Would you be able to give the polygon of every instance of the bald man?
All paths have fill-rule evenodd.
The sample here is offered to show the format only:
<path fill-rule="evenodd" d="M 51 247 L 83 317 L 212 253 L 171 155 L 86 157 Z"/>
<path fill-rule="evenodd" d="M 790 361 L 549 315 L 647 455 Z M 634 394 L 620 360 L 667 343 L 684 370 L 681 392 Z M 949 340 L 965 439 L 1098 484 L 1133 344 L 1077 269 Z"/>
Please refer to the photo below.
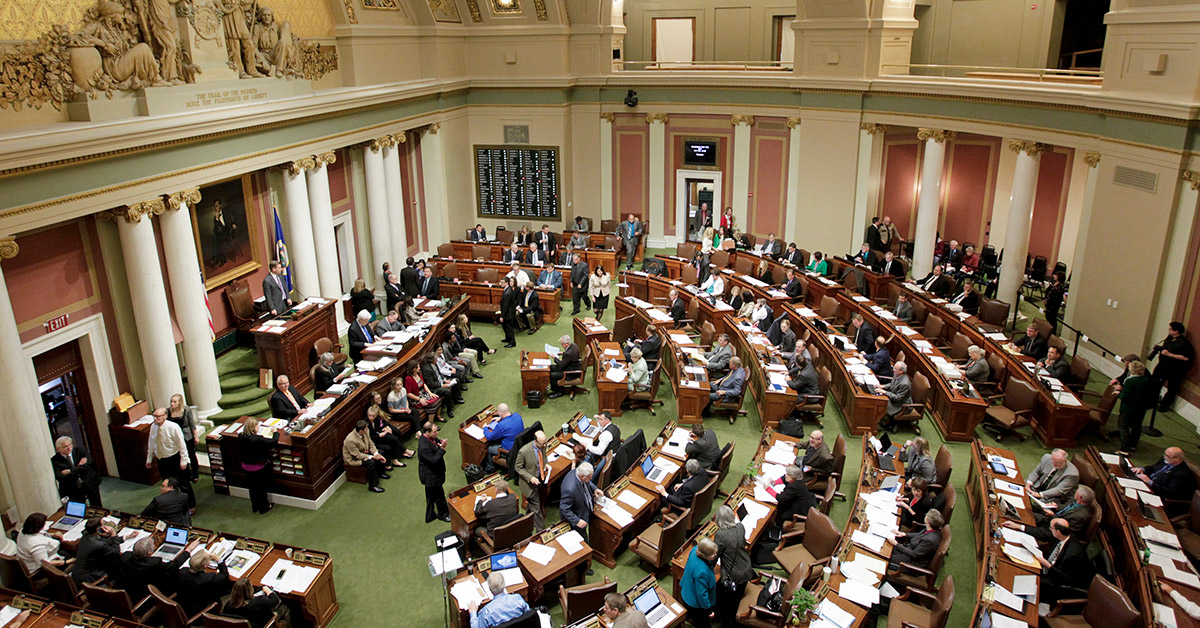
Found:
<path fill-rule="evenodd" d="M 1060 502 L 1070 499 L 1079 483 L 1079 471 L 1069 460 L 1069 453 L 1062 449 L 1055 449 L 1049 454 L 1043 455 L 1039 463 L 1027 479 L 1026 486 L 1032 496 L 1046 502 Z"/>
<path fill-rule="evenodd" d="M 796 461 L 796 465 L 807 475 L 832 473 L 834 463 L 831 453 L 823 438 L 823 432 L 815 429 L 810 435 L 804 455 Z"/>
<path fill-rule="evenodd" d="M 1177 500 L 1190 500 L 1196 489 L 1196 480 L 1188 466 L 1183 450 L 1178 447 L 1167 447 L 1161 460 L 1144 468 L 1136 468 L 1132 471 L 1141 479 L 1148 484 L 1154 493 L 1166 499 Z"/>

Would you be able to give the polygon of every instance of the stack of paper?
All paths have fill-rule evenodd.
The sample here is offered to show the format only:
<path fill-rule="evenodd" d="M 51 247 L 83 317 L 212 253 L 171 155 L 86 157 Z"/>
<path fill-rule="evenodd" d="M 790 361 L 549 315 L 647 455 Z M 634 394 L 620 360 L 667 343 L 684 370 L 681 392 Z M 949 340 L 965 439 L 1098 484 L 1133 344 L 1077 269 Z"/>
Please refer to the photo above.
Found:
<path fill-rule="evenodd" d="M 747 513 L 740 521 L 744 526 L 746 534 L 748 540 L 754 530 L 756 529 L 758 522 L 768 515 L 772 510 L 768 507 L 749 499 L 743 499 L 739 506 L 744 507 Z"/>
<path fill-rule="evenodd" d="M 572 530 L 557 537 L 559 543 L 568 555 L 574 555 L 583 549 L 584 540 L 580 534 L 576 530 Z"/>
<path fill-rule="evenodd" d="M 628 505 L 635 509 L 639 509 L 647 503 L 647 499 L 639 495 L 631 490 L 627 489 L 618 494 L 616 499 L 619 501 Z"/>
<path fill-rule="evenodd" d="M 850 613 L 839 606 L 829 599 L 825 599 L 818 605 L 817 610 L 819 618 L 837 628 L 849 628 L 854 622 L 854 616 Z"/>
<path fill-rule="evenodd" d="M 481 426 L 477 424 L 471 424 L 464 427 L 463 430 L 468 436 L 477 440 L 484 440 L 485 434 Z"/>
<path fill-rule="evenodd" d="M 1117 477 L 1116 479 L 1120 486 L 1127 489 L 1133 489 L 1139 491 L 1148 491 L 1151 489 L 1146 484 L 1146 483 L 1138 479 L 1133 479 L 1121 477 Z"/>
<path fill-rule="evenodd" d="M 1166 628 L 1177 628 L 1178 622 L 1174 609 L 1168 606 L 1155 602 L 1153 607 L 1156 622 Z"/>
<path fill-rule="evenodd" d="M 7 605 L 0 609 L 0 626 L 5 626 L 19 615 L 23 610 L 12 606 Z"/>
<path fill-rule="evenodd" d="M 555 547 L 540 544 L 535 542 L 530 542 L 520 555 L 542 565 L 547 565 L 552 561 L 556 552 Z"/>
<path fill-rule="evenodd" d="M 992 628 L 1029 628 L 1029 625 L 1025 622 L 1020 620 L 1014 619 L 1000 613 L 993 611 L 990 615 Z"/>
<path fill-rule="evenodd" d="M 468 608 L 473 601 L 480 605 L 491 599 L 490 593 L 480 585 L 479 581 L 475 578 L 468 578 L 457 583 L 450 589 L 450 593 L 454 596 L 458 604 L 459 608 Z"/>
<path fill-rule="evenodd" d="M 261 557 L 257 554 L 248 550 L 244 550 L 234 549 L 225 561 L 231 576 L 238 578 L 248 573 L 257 563 Z"/>
<path fill-rule="evenodd" d="M 879 589 L 853 580 L 846 579 L 840 586 L 838 590 L 839 596 L 862 606 L 869 608 L 879 602 Z"/>
<path fill-rule="evenodd" d="M 993 586 L 993 600 L 1020 613 L 1024 611 L 1025 600 L 1015 595 L 996 582 Z"/>
<path fill-rule="evenodd" d="M 885 542 L 885 538 L 860 530 L 855 530 L 851 536 L 851 541 L 876 553 L 880 552 Z"/>
<path fill-rule="evenodd" d="M 870 570 L 861 565 L 854 562 L 841 564 L 840 571 L 845 577 L 868 585 L 874 587 L 879 585 L 881 575 Z"/>
<path fill-rule="evenodd" d="M 601 511 L 611 518 L 618 527 L 623 528 L 629 525 L 633 522 L 633 516 L 623 508 L 615 504 L 610 504 L 601 508 Z"/>
<path fill-rule="evenodd" d="M 993 480 L 993 482 L 996 489 L 1014 494 L 1018 496 L 1025 496 L 1024 487 L 1021 485 L 1009 482 L 997 478 Z"/>

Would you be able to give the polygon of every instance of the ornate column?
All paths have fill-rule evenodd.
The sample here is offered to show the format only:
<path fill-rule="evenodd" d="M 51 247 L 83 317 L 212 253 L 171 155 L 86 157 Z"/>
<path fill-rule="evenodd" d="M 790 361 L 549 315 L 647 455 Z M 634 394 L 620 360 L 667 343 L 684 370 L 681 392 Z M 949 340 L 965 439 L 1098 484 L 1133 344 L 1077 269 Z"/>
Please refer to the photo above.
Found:
<path fill-rule="evenodd" d="M 876 123 L 861 123 L 860 128 L 856 174 L 854 218 L 853 223 L 854 227 L 849 235 L 849 251 L 857 250 L 862 243 L 860 239 L 862 232 L 870 222 L 869 217 L 877 206 L 878 190 L 882 160 L 883 139 L 886 133 L 886 126 Z"/>
<path fill-rule="evenodd" d="M 911 275 L 918 278 L 923 277 L 931 272 L 940 207 L 940 188 L 945 152 L 945 144 L 954 138 L 955 133 L 951 131 L 927 129 L 919 129 L 918 138 L 924 142 L 924 154 L 921 172 L 921 184 L 916 225 L 913 233 L 914 243 L 914 252 L 911 268 Z"/>
<path fill-rule="evenodd" d="M 444 150 L 442 136 L 439 135 L 440 124 L 434 123 L 427 127 L 421 144 L 426 206 L 425 208 L 427 245 L 431 247 L 449 241 L 448 217 L 449 211 L 446 190 L 446 182 L 444 164 Z"/>
<path fill-rule="evenodd" d="M 751 149 L 750 142 L 751 128 L 754 123 L 754 117 L 750 115 L 733 115 L 730 120 L 734 128 L 733 148 L 732 199 L 732 204 L 735 222 L 739 231 L 749 233 L 748 214 L 748 206 L 750 175 L 750 157 Z"/>
<path fill-rule="evenodd" d="M 342 293 L 336 243 L 333 224 L 332 207 L 327 170 L 327 165 L 336 161 L 336 153 L 326 152 L 313 157 L 314 165 L 306 174 L 308 197 L 312 220 L 312 233 L 316 250 L 316 265 L 320 288 L 319 295 L 328 298 L 339 298 Z"/>
<path fill-rule="evenodd" d="M 788 150 L 787 191 L 784 234 L 779 234 L 784 241 L 793 242 L 797 240 L 799 235 L 800 173 L 801 147 L 801 118 L 787 118 L 786 125 L 789 130 Z"/>
<path fill-rule="evenodd" d="M 1049 147 L 1032 141 L 1010 140 L 1007 148 L 1017 154 L 1010 208 L 1007 221 L 1004 252 L 1004 258 L 1001 264 L 997 298 L 1015 307 L 1018 291 L 1023 282 L 1030 228 L 1041 155 Z"/>
<path fill-rule="evenodd" d="M 53 452 L 53 443 L 44 421 L 44 413 L 32 361 L 25 357 L 7 286 L 2 272 L 0 272 L 0 349 L 6 357 L 0 369 L 0 445 L 0 452 L 8 481 L 5 486 L 10 490 L 17 508 L 18 521 L 35 512 L 51 513 L 60 506 L 53 472 L 47 460 L 47 452 Z M 19 247 L 13 238 L 0 239 L 0 259 L 12 259 L 19 253 Z"/>
<path fill-rule="evenodd" d="M 368 273 L 368 283 L 378 290 L 383 290 L 382 263 L 393 260 L 391 237 L 391 229 L 388 209 L 389 203 L 383 149 L 392 143 L 389 135 L 362 145 L 364 161 L 370 239 L 372 254 L 372 272 Z"/>
<path fill-rule="evenodd" d="M 205 418 L 219 411 L 220 383 L 212 341 L 212 330 L 209 324 L 205 284 L 200 272 L 189 207 L 200 201 L 200 191 L 194 188 L 167 196 L 168 210 L 160 217 L 160 226 L 165 245 L 164 250 L 167 271 L 171 280 L 171 297 L 177 322 L 183 334 L 183 352 L 189 391 L 188 403 L 197 406 L 199 416 Z"/>
<path fill-rule="evenodd" d="M 316 163 L 312 157 L 307 157 L 283 166 L 284 195 L 284 204 L 286 208 L 286 221 L 284 225 L 288 233 L 289 264 L 294 288 L 303 296 L 317 296 L 321 292 L 316 260 L 316 253 L 308 191 L 305 174 L 306 170 L 315 167 Z"/>
<path fill-rule="evenodd" d="M 183 387 L 161 267 L 157 253 L 158 248 L 151 218 L 164 213 L 166 207 L 161 197 L 113 210 L 108 215 L 117 222 L 141 352 L 146 369 L 150 401 L 153 407 L 166 407 L 172 394 L 182 393 Z"/>
<path fill-rule="evenodd" d="M 658 227 L 660 234 L 665 234 L 668 220 L 675 214 L 666 207 L 666 177 L 667 149 L 665 135 L 665 127 L 669 120 L 668 113 L 653 113 L 646 116 L 646 120 L 649 127 L 649 169 L 647 218 L 656 217 L 660 223 Z M 687 238 L 686 226 L 676 225 L 676 229 L 684 228 L 684 233 L 676 233 L 676 241 L 681 242 Z M 646 233 L 647 247 L 651 246 L 649 242 L 649 233 Z"/>
<path fill-rule="evenodd" d="M 600 202 L 599 215 L 592 218 L 597 222 L 602 219 L 614 217 L 613 206 L 612 137 L 612 129 L 615 118 L 615 113 L 600 113 L 599 137 L 600 153 L 599 159 L 600 179 Z"/>
<path fill-rule="evenodd" d="M 406 208 L 402 185 L 402 174 L 399 156 L 401 145 L 407 141 L 407 135 L 405 131 L 387 136 L 392 140 L 385 144 L 383 150 L 384 170 L 388 208 L 388 218 L 390 229 L 390 246 L 393 268 L 398 273 L 407 255 L 408 246 L 407 242 L 405 212 Z M 382 266 L 376 266 L 375 273 L 381 276 Z"/>

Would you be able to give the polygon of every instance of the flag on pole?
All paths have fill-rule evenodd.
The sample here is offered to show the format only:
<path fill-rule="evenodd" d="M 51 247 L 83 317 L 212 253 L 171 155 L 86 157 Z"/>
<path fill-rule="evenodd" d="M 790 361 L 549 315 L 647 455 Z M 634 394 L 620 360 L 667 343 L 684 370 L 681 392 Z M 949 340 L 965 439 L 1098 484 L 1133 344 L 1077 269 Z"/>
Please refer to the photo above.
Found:
<path fill-rule="evenodd" d="M 285 278 L 288 292 L 292 291 L 293 285 L 290 268 L 290 259 L 288 253 L 284 234 L 277 208 L 273 207 L 275 230 L 275 238 L 274 242 L 275 254 L 275 258 L 279 261 L 283 268 L 283 277 Z"/>
<path fill-rule="evenodd" d="M 210 334 L 210 341 L 215 341 L 216 337 L 215 332 L 215 327 L 213 321 L 207 288 L 205 286 L 205 282 L 202 265 L 200 271 L 201 282 L 200 283 L 202 292 L 204 299 L 205 307 Z"/>

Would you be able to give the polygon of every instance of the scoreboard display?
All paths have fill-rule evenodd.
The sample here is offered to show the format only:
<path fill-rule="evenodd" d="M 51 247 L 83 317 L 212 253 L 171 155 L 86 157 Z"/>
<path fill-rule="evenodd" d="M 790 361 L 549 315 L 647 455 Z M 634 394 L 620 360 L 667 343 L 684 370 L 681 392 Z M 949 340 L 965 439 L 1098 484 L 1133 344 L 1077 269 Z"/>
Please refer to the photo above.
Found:
<path fill-rule="evenodd" d="M 478 217 L 526 217 L 558 220 L 560 216 L 558 166 L 558 147 L 540 146 L 488 146 L 476 145 L 474 149 L 477 187 Z"/>

